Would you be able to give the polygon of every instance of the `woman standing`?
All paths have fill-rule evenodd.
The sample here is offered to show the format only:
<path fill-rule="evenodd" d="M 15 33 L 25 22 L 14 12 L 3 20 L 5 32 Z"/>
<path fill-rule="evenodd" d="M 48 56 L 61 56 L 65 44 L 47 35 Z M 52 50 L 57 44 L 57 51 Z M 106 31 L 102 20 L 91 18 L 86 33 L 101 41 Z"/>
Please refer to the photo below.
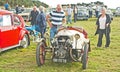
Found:
<path fill-rule="evenodd" d="M 101 47 L 102 43 L 103 34 L 105 34 L 106 40 L 105 48 L 106 46 L 106 48 L 109 47 L 110 43 L 110 27 L 111 19 L 109 15 L 107 14 L 106 13 L 106 9 L 104 6 L 101 11 L 101 14 L 98 18 L 96 23 L 97 27 L 96 35 L 97 34 L 99 34 L 98 40 L 97 47 Z"/>
<path fill-rule="evenodd" d="M 76 23 L 77 19 L 77 15 L 78 11 L 77 6 L 74 6 L 74 11 L 73 9 L 74 17 L 74 23 Z"/>

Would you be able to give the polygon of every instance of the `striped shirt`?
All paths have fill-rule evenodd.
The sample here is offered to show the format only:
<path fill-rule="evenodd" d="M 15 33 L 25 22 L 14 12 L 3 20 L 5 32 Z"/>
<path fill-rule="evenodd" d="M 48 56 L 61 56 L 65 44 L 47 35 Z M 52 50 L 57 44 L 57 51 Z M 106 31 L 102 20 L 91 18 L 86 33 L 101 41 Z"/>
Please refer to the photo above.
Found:
<path fill-rule="evenodd" d="M 63 11 L 59 12 L 55 11 L 53 11 L 50 13 L 51 19 L 52 22 L 50 22 L 54 25 L 62 25 L 62 21 L 65 16 L 64 12 Z"/>

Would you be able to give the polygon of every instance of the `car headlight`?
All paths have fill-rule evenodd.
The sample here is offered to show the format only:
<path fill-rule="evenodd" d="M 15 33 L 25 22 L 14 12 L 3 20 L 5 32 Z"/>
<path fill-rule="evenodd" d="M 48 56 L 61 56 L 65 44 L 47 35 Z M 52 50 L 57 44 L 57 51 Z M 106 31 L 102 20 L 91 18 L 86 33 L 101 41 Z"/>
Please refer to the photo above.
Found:
<path fill-rule="evenodd" d="M 79 34 L 75 34 L 74 36 L 77 41 L 80 37 L 80 35 Z"/>

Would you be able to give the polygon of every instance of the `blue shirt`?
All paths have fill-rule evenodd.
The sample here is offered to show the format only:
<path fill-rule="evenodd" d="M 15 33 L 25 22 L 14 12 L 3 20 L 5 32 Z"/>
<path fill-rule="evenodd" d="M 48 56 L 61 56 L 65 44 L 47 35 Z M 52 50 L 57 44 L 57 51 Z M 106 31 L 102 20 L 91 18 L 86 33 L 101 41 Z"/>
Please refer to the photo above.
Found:
<path fill-rule="evenodd" d="M 7 2 L 4 6 L 7 11 L 9 7 L 9 4 Z"/>

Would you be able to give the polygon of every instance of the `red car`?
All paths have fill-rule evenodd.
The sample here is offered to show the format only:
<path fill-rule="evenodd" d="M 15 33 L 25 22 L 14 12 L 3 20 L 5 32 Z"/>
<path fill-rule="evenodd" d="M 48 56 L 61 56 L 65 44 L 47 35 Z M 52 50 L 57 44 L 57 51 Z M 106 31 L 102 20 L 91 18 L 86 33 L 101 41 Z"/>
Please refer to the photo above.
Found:
<path fill-rule="evenodd" d="M 25 28 L 25 24 L 24 20 L 21 16 L 17 15 L 5 10 L 0 10 L 0 52 L 13 48 L 20 46 L 25 48 L 30 44 L 30 40 L 28 32 Z"/>

